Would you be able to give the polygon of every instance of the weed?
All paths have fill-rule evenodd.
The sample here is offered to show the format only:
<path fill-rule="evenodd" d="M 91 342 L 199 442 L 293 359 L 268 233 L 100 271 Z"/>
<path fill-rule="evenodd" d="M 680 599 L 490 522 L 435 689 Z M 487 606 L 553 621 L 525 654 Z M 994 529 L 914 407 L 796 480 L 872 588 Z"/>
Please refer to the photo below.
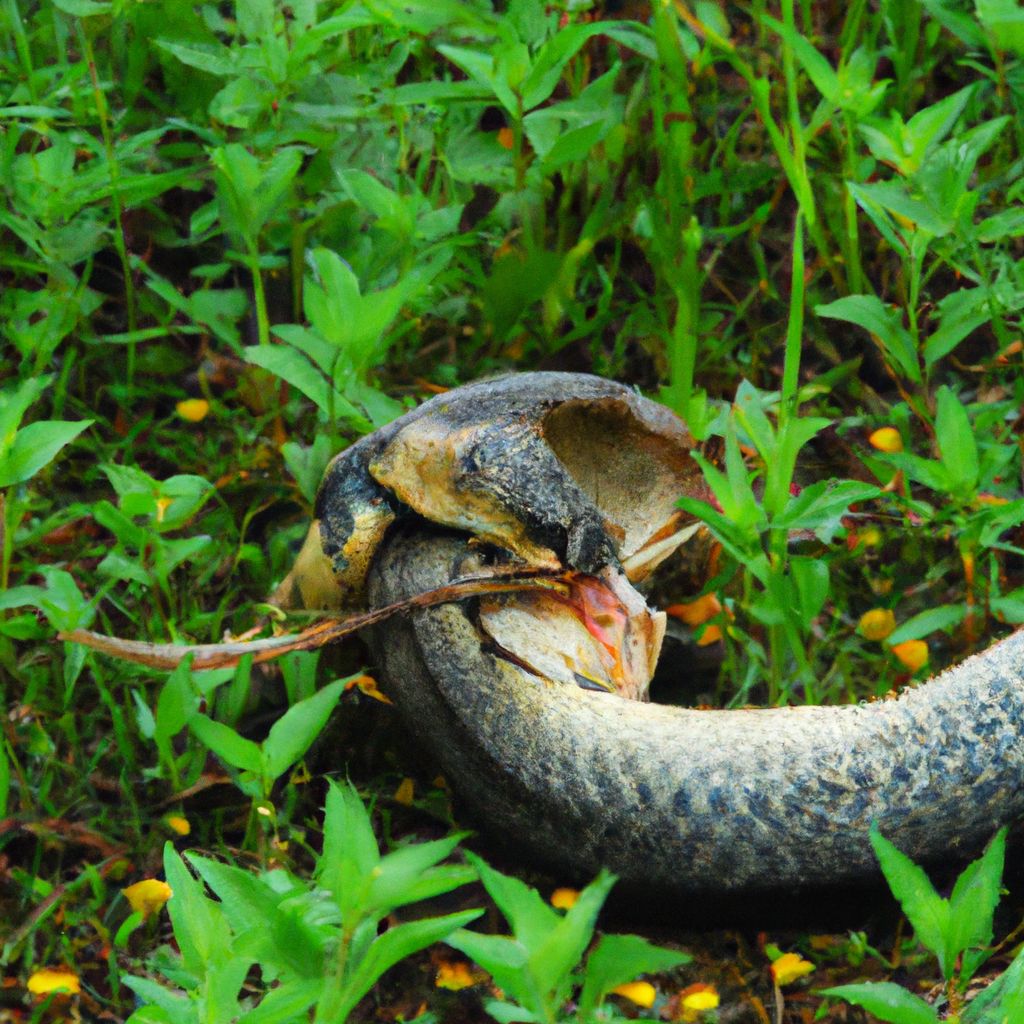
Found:
<path fill-rule="evenodd" d="M 1000 1024 L 1016 1020 L 1024 1010 L 1024 954 L 1019 954 L 1008 969 L 970 1002 L 965 1004 L 964 991 L 979 968 L 991 954 L 994 911 L 999 900 L 1007 831 L 1003 829 L 996 835 L 981 858 L 969 865 L 958 879 L 948 900 L 939 895 L 923 871 L 876 830 L 872 834 L 872 841 L 886 880 L 914 929 L 918 941 L 934 954 L 945 982 L 945 1007 L 935 1006 L 892 982 L 851 984 L 823 990 L 824 995 L 844 999 L 893 1024 L 929 1024 L 943 1020 L 966 1024 Z"/>

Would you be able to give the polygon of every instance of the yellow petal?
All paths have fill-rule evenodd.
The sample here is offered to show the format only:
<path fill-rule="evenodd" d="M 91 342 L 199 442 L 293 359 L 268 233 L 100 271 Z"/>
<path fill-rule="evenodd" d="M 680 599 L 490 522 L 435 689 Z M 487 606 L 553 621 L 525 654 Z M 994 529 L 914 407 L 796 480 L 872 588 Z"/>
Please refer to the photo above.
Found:
<path fill-rule="evenodd" d="M 1008 504 L 1009 500 L 1008 498 L 1000 496 L 987 492 L 982 492 L 977 495 L 977 504 L 984 506 L 1000 506 Z"/>
<path fill-rule="evenodd" d="M 723 635 L 721 627 L 716 624 L 710 624 L 705 626 L 697 642 L 698 647 L 708 646 L 721 640 Z"/>
<path fill-rule="evenodd" d="M 551 905 L 557 909 L 568 910 L 578 901 L 580 894 L 578 890 L 570 888 L 562 887 L 553 891 L 550 898 Z"/>
<path fill-rule="evenodd" d="M 375 679 L 369 675 L 363 674 L 347 682 L 345 688 L 346 692 L 354 687 L 359 689 L 362 693 L 381 702 L 389 705 L 393 703 L 378 687 Z"/>
<path fill-rule="evenodd" d="M 650 1008 L 653 1004 L 657 995 L 657 991 L 653 985 L 645 981 L 635 981 L 615 987 L 612 992 L 629 1000 L 635 1004 L 645 1008 Z"/>
<path fill-rule="evenodd" d="M 771 974 L 776 984 L 781 987 L 789 984 L 810 973 L 815 969 L 814 964 L 802 958 L 797 953 L 785 953 L 774 961 L 771 966 Z"/>
<path fill-rule="evenodd" d="M 692 627 L 700 625 L 719 614 L 722 610 L 722 605 L 716 594 L 710 593 L 698 598 L 692 602 L 671 605 L 665 609 L 666 614 L 679 619 L 687 625 Z"/>
<path fill-rule="evenodd" d="M 909 640 L 891 647 L 892 652 L 902 664 L 912 672 L 916 672 L 928 663 L 929 657 L 929 651 L 926 641 L 919 640 Z"/>
<path fill-rule="evenodd" d="M 36 995 L 45 995 L 56 992 L 62 992 L 68 994 L 78 994 L 81 990 L 78 977 L 72 972 L 64 968 L 43 968 L 33 973 L 28 979 L 27 986 L 29 992 Z"/>
<path fill-rule="evenodd" d="M 145 919 L 159 912 L 159 911 L 173 894 L 171 888 L 166 882 L 156 879 L 145 879 L 123 889 L 123 893 L 134 911 L 142 914 Z"/>
<path fill-rule="evenodd" d="M 185 836 L 189 835 L 191 831 L 191 827 L 190 823 L 186 817 L 179 815 L 166 815 L 163 822 L 173 831 L 181 836 Z"/>
<path fill-rule="evenodd" d="M 875 641 L 882 640 L 893 632 L 896 626 L 894 613 L 889 609 L 874 608 L 864 613 L 859 620 L 859 628 L 861 633 L 866 639 Z"/>
<path fill-rule="evenodd" d="M 887 453 L 897 453 L 903 451 L 902 437 L 897 429 L 892 427 L 883 427 L 874 431 L 869 437 L 869 442 L 874 448 Z"/>
<path fill-rule="evenodd" d="M 683 990 L 680 994 L 680 1006 L 683 1012 L 683 1019 L 692 1021 L 697 1019 L 700 1014 L 717 1008 L 721 1002 L 715 986 L 697 983 Z"/>
<path fill-rule="evenodd" d="M 468 964 L 464 962 L 442 962 L 438 968 L 435 978 L 435 987 L 454 991 L 458 991 L 473 986 L 476 982 Z"/>
<path fill-rule="evenodd" d="M 187 422 L 197 423 L 201 421 L 208 415 L 210 408 L 210 404 L 206 399 L 193 398 L 180 401 L 177 403 L 176 408 L 178 415 Z"/>
<path fill-rule="evenodd" d="M 414 782 L 412 778 L 405 777 L 397 788 L 394 794 L 394 800 L 401 805 L 408 807 L 412 806 L 414 795 Z"/>

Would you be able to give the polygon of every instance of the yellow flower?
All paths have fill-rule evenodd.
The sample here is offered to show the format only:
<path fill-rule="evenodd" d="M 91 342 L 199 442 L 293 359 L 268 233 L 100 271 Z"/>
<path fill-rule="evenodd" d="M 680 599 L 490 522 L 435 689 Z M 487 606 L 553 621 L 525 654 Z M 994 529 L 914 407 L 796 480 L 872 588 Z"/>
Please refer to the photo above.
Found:
<path fill-rule="evenodd" d="M 405 777 L 397 788 L 394 794 L 394 800 L 401 805 L 408 807 L 412 806 L 414 795 L 414 783 L 412 778 Z"/>
<path fill-rule="evenodd" d="M 720 998 L 714 986 L 706 984 L 698 983 L 685 988 L 680 994 L 679 1004 L 681 1013 L 678 1019 L 687 1022 L 696 1021 L 701 1015 L 718 1007 L 720 1003 Z"/>
<path fill-rule="evenodd" d="M 773 962 L 770 969 L 775 984 L 781 987 L 789 984 L 810 973 L 815 969 L 814 964 L 802 958 L 797 953 L 785 953 Z"/>
<path fill-rule="evenodd" d="M 722 605 L 716 594 L 709 593 L 691 602 L 671 605 L 665 610 L 667 614 L 680 620 L 691 627 L 701 625 L 717 615 L 722 611 Z"/>
<path fill-rule="evenodd" d="M 190 823 L 186 817 L 179 815 L 167 815 L 163 820 L 166 825 L 173 831 L 181 836 L 185 836 L 189 835 L 191 831 L 191 827 Z"/>
<path fill-rule="evenodd" d="M 896 624 L 894 613 L 889 609 L 874 608 L 864 613 L 859 620 L 859 628 L 862 635 L 869 640 L 879 641 L 884 639 L 894 631 Z"/>
<path fill-rule="evenodd" d="M 460 962 L 442 962 L 439 966 L 435 978 L 435 987 L 454 991 L 458 991 L 473 986 L 477 981 L 467 963 L 459 961 Z"/>
<path fill-rule="evenodd" d="M 125 888 L 123 892 L 133 911 L 141 913 L 144 918 L 148 918 L 159 911 L 173 894 L 171 888 L 166 882 L 155 879 L 145 879 Z"/>
<path fill-rule="evenodd" d="M 926 641 L 917 639 L 903 642 L 892 646 L 891 651 L 903 665 L 912 672 L 916 672 L 928 663 L 929 657 L 929 651 Z"/>
<path fill-rule="evenodd" d="M 901 436 L 898 430 L 892 427 L 883 427 L 874 431 L 869 437 L 869 442 L 874 448 L 887 453 L 897 453 L 903 451 L 903 444 Z"/>
<path fill-rule="evenodd" d="M 985 506 L 1001 506 L 1009 503 L 1009 499 L 987 492 L 982 492 L 977 495 L 976 501 L 978 505 Z"/>
<path fill-rule="evenodd" d="M 81 990 L 78 977 L 72 972 L 65 968 L 43 968 L 34 972 L 29 978 L 27 984 L 28 991 L 35 995 L 46 995 L 57 992 L 65 994 L 79 994 Z"/>
<path fill-rule="evenodd" d="M 854 551 L 861 547 L 866 548 L 876 548 L 882 546 L 883 540 L 881 531 L 874 526 L 858 530 L 852 529 L 847 532 L 847 546 L 849 550 Z"/>
<path fill-rule="evenodd" d="M 358 688 L 362 693 L 379 701 L 389 705 L 393 703 L 378 687 L 375 679 L 369 675 L 363 674 L 348 681 L 345 687 L 346 692 L 354 688 Z"/>
<path fill-rule="evenodd" d="M 550 898 L 550 902 L 552 906 L 558 909 L 567 910 L 574 906 L 578 900 L 580 894 L 578 890 L 570 888 L 562 887 L 553 891 Z"/>
<path fill-rule="evenodd" d="M 207 400 L 198 398 L 193 398 L 180 401 L 177 403 L 176 408 L 178 415 L 187 422 L 196 423 L 200 422 L 208 415 L 210 408 L 210 404 Z"/>
<path fill-rule="evenodd" d="M 705 626 L 697 642 L 698 647 L 708 646 L 721 640 L 723 635 L 721 627 L 716 624 L 710 624 Z"/>
<path fill-rule="evenodd" d="M 163 523 L 167 511 L 173 503 L 173 499 L 165 496 L 162 496 L 155 499 L 156 511 L 156 519 L 157 523 Z"/>
<path fill-rule="evenodd" d="M 629 1000 L 640 1007 L 649 1008 L 653 1005 L 658 992 L 653 985 L 645 981 L 635 981 L 615 987 L 612 992 Z"/>

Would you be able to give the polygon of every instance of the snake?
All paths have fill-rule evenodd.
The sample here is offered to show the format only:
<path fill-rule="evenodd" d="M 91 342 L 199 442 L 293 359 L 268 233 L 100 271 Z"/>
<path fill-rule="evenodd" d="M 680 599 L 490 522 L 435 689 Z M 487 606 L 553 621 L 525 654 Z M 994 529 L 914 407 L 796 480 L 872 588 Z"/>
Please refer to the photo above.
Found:
<path fill-rule="evenodd" d="M 720 895 L 855 883 L 878 876 L 870 834 L 875 828 L 918 862 L 965 856 L 1024 811 L 1024 633 L 1017 633 L 898 697 L 850 705 L 707 710 L 650 703 L 646 694 L 664 636 L 665 613 L 649 606 L 641 590 L 701 528 L 676 508 L 680 495 L 708 499 L 687 427 L 671 411 L 619 383 L 584 374 L 517 373 L 444 392 L 345 450 L 327 468 L 316 500 L 316 515 L 294 568 L 277 592 L 281 602 L 331 608 L 388 606 L 486 571 L 547 572 L 548 586 L 421 607 L 373 627 L 371 648 L 382 683 L 417 741 L 429 752 L 474 822 L 534 860 L 576 875 L 606 866 L 627 882 L 681 894 Z"/>

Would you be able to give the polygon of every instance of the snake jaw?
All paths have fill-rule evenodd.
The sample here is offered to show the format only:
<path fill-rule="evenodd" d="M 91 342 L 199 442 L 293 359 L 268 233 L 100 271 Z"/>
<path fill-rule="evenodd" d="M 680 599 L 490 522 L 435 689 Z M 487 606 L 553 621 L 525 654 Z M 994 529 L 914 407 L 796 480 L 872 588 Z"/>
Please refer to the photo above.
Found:
<path fill-rule="evenodd" d="M 598 577 L 569 572 L 558 589 L 485 598 L 480 601 L 479 624 L 482 632 L 493 642 L 501 656 L 553 683 L 570 684 L 587 689 L 604 690 L 632 700 L 645 700 L 665 631 L 665 613 L 651 611 L 620 570 L 607 568 Z"/>

